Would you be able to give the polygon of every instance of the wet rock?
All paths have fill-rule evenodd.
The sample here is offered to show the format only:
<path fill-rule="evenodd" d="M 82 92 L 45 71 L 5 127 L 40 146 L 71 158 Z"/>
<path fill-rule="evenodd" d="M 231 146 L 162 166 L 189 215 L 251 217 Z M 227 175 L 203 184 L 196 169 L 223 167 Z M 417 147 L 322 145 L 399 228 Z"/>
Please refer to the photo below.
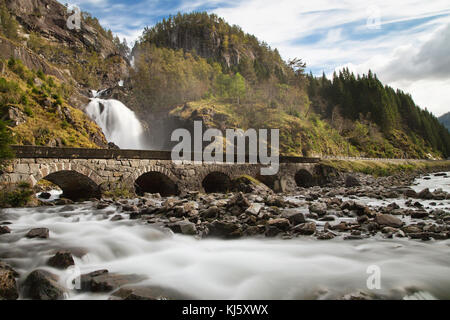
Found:
<path fill-rule="evenodd" d="M 388 226 L 392 227 L 397 228 L 401 227 L 403 224 L 403 222 L 399 219 L 391 215 L 385 214 L 377 214 L 376 217 L 376 221 L 379 225 Z"/>
<path fill-rule="evenodd" d="M 47 200 L 51 198 L 51 194 L 48 192 L 41 192 L 38 197 L 42 199 L 43 199 Z"/>
<path fill-rule="evenodd" d="M 407 234 L 414 233 L 419 233 L 423 230 L 417 226 L 411 225 L 410 225 L 403 227 L 402 230 L 404 232 Z"/>
<path fill-rule="evenodd" d="M 273 226 L 283 231 L 288 231 L 291 226 L 290 222 L 288 219 L 284 218 L 277 218 L 275 219 L 270 219 L 267 223 L 268 226 Z"/>
<path fill-rule="evenodd" d="M 197 233 L 197 229 L 195 224 L 191 222 L 187 221 L 181 221 L 168 225 L 168 229 L 169 227 L 174 233 L 178 233 L 186 235 L 196 235 Z"/>
<path fill-rule="evenodd" d="M 318 214 L 319 216 L 323 216 L 326 215 L 327 211 L 327 205 L 324 203 L 314 203 L 309 206 L 309 210 L 310 212 Z"/>
<path fill-rule="evenodd" d="M 336 237 L 335 236 L 333 233 L 329 232 L 323 232 L 321 233 L 317 236 L 318 241 L 319 240 L 330 240 Z"/>
<path fill-rule="evenodd" d="M 286 206 L 286 201 L 280 196 L 272 195 L 270 195 L 266 197 L 265 204 L 268 206 L 272 206 L 281 208 Z"/>
<path fill-rule="evenodd" d="M 5 270 L 9 271 L 13 273 L 14 277 L 19 277 L 19 273 L 15 270 L 8 264 L 4 262 L 1 262 L 0 260 L 0 270 Z"/>
<path fill-rule="evenodd" d="M 235 215 L 239 215 L 247 210 L 251 205 L 251 204 L 241 191 L 239 193 L 233 196 L 229 201 L 227 205 L 227 209 L 230 214 Z"/>
<path fill-rule="evenodd" d="M 61 198 L 55 201 L 56 206 L 57 205 L 65 205 L 74 204 L 74 201 L 66 198 Z"/>
<path fill-rule="evenodd" d="M 49 229 L 45 228 L 36 228 L 31 230 L 24 236 L 31 239 L 35 238 L 44 239 L 48 239 L 49 237 Z"/>
<path fill-rule="evenodd" d="M 14 300 L 18 299 L 18 291 L 16 281 L 15 279 L 9 271 L 1 270 L 0 271 L 0 300 Z"/>
<path fill-rule="evenodd" d="M 419 197 L 417 198 L 424 199 L 432 199 L 433 197 L 433 195 L 428 188 L 427 188 L 423 190 L 417 195 Z"/>
<path fill-rule="evenodd" d="M 336 220 L 335 216 L 328 215 L 326 216 L 325 216 L 319 219 L 319 221 L 323 221 L 327 222 L 334 221 Z"/>
<path fill-rule="evenodd" d="M 17 284 L 15 278 L 18 277 L 18 273 L 8 265 L 4 263 L 0 262 L 0 300 L 16 300 L 19 296 Z"/>
<path fill-rule="evenodd" d="M 363 224 L 366 223 L 369 219 L 367 215 L 361 215 L 363 216 L 359 216 L 357 217 L 357 221 L 359 224 Z"/>
<path fill-rule="evenodd" d="M 216 206 L 212 206 L 207 209 L 200 212 L 200 215 L 204 218 L 208 219 L 211 218 L 215 218 L 219 215 L 220 211 L 220 209 Z"/>
<path fill-rule="evenodd" d="M 303 213 L 300 209 L 295 208 L 292 208 L 288 209 L 284 209 L 281 214 L 281 217 L 284 218 L 288 219 L 289 221 L 292 225 L 297 225 L 306 222 L 305 217 Z"/>
<path fill-rule="evenodd" d="M 348 187 L 353 187 L 360 186 L 361 184 L 359 180 L 355 176 L 351 175 L 347 175 L 345 179 L 345 186 Z"/>
<path fill-rule="evenodd" d="M 443 176 L 447 176 L 447 173 L 443 172 L 444 173 L 435 173 L 434 176 L 437 177 Z"/>
<path fill-rule="evenodd" d="M 121 288 L 113 293 L 110 298 L 110 300 L 166 300 L 167 298 L 161 295 L 161 292 L 159 292 L 153 288 L 149 287 L 127 287 L 125 288 Z"/>
<path fill-rule="evenodd" d="M 252 203 L 249 208 L 245 211 L 246 213 L 254 215 L 258 215 L 261 209 L 262 209 L 264 205 L 260 203 Z"/>
<path fill-rule="evenodd" d="M 343 221 L 339 223 L 340 224 L 330 226 L 329 228 L 333 230 L 336 230 L 340 232 L 345 232 L 351 229 L 351 227 L 344 221 Z"/>
<path fill-rule="evenodd" d="M 7 234 L 11 233 L 11 231 L 9 227 L 5 226 L 0 226 L 0 235 Z"/>
<path fill-rule="evenodd" d="M 208 236 L 224 238 L 236 238 L 241 236 L 242 234 L 241 232 L 238 224 L 232 222 L 220 221 L 216 220 L 207 226 L 209 231 Z"/>
<path fill-rule="evenodd" d="M 298 233 L 302 235 L 311 235 L 315 233 L 316 229 L 316 224 L 313 222 L 307 222 L 309 223 L 305 223 L 295 226 L 296 227 L 292 228 L 292 231 Z"/>
<path fill-rule="evenodd" d="M 122 286 L 138 282 L 143 280 L 146 278 L 141 276 L 132 274 L 130 275 L 124 275 L 112 273 L 109 273 L 108 270 L 98 270 L 81 276 L 81 291 L 100 292 L 109 292 L 117 289 Z"/>
<path fill-rule="evenodd" d="M 44 270 L 36 270 L 30 273 L 23 284 L 24 291 L 24 297 L 37 300 L 59 300 L 64 298 L 65 289 L 58 284 L 58 276 Z"/>
<path fill-rule="evenodd" d="M 98 204 L 97 202 L 96 209 L 101 210 L 106 208 L 111 204 L 104 202 L 99 202 Z"/>
<path fill-rule="evenodd" d="M 123 217 L 120 215 L 115 215 L 109 220 L 112 221 L 118 221 L 123 220 Z M 130 215 L 130 219 L 136 219 L 136 217 L 134 217 L 131 213 Z"/>
<path fill-rule="evenodd" d="M 428 212 L 424 210 L 420 210 L 418 211 L 414 211 L 411 213 L 411 217 L 415 219 L 420 219 L 424 218 L 428 216 Z"/>
<path fill-rule="evenodd" d="M 52 267 L 59 269 L 66 269 L 71 266 L 76 264 L 75 263 L 71 253 L 67 251 L 58 251 L 55 255 L 48 260 L 47 264 Z"/>
<path fill-rule="evenodd" d="M 415 190 L 409 189 L 405 191 L 404 194 L 406 197 L 413 198 L 418 198 L 417 192 L 413 191 Z"/>
<path fill-rule="evenodd" d="M 419 239 L 425 241 L 431 240 L 431 233 L 425 232 L 420 232 L 418 233 L 409 233 L 408 236 L 412 239 Z"/>
<path fill-rule="evenodd" d="M 267 237 L 275 237 L 281 233 L 284 232 L 275 226 L 267 225 L 266 224 L 265 235 Z"/>
<path fill-rule="evenodd" d="M 122 211 L 127 212 L 132 212 L 139 211 L 139 208 L 138 207 L 134 205 L 127 204 L 122 206 Z"/>

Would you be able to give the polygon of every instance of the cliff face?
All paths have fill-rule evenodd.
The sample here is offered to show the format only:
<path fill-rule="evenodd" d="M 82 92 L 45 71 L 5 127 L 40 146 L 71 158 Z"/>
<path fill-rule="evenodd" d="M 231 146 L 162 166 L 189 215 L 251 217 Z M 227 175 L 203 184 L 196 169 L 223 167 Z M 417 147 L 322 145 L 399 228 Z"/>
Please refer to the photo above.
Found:
<path fill-rule="evenodd" d="M 79 30 L 70 30 L 67 26 L 67 21 L 73 12 L 55 0 L 0 0 L 1 17 L 0 26 L 0 74 L 2 89 L 0 96 L 1 118 L 8 124 L 17 143 L 56 146 L 89 147 L 107 147 L 107 142 L 100 128 L 80 110 L 88 103 L 91 89 L 99 90 L 115 85 L 128 75 L 129 61 L 110 31 L 104 30 L 96 19 L 83 13 Z"/>
<path fill-rule="evenodd" d="M 117 46 L 111 32 L 102 28 L 96 18 L 92 18 L 89 14 L 83 12 L 79 31 L 75 29 L 71 30 L 67 27 L 67 21 L 74 12 L 55 0 L 3 0 L 10 12 L 15 18 L 19 24 L 19 37 L 14 44 L 16 48 L 2 51 L 3 57 L 12 51 L 14 57 L 23 60 L 28 68 L 41 67 L 45 73 L 51 74 L 66 80 L 68 76 L 83 94 L 88 95 L 86 89 L 101 89 L 113 86 L 128 76 L 129 61 Z M 57 70 L 48 67 L 43 63 L 35 63 L 22 54 L 23 48 L 27 48 L 54 66 Z"/>

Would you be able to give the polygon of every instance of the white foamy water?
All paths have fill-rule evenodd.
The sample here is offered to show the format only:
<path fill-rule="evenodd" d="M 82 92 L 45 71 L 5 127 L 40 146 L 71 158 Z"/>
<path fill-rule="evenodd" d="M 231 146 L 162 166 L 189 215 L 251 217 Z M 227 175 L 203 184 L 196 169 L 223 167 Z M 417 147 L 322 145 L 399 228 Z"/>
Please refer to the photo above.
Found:
<path fill-rule="evenodd" d="M 86 108 L 86 112 L 90 118 L 96 122 L 101 128 L 108 142 L 113 142 L 121 148 L 124 149 L 145 149 L 143 138 L 143 128 L 135 113 L 118 100 L 110 99 L 107 100 L 96 98 L 97 92 L 93 91 L 94 98 L 91 101 Z"/>
<path fill-rule="evenodd" d="M 321 299 L 341 297 L 345 294 L 360 290 L 371 292 L 366 286 L 368 266 L 373 265 L 380 267 L 382 288 L 372 293 L 399 299 L 418 291 L 425 292 L 439 299 L 450 299 L 450 241 L 432 242 L 423 242 L 408 240 L 388 240 L 372 239 L 361 241 L 334 240 L 321 242 L 307 237 L 290 240 L 246 239 L 229 241 L 210 239 L 199 240 L 192 237 L 177 235 L 154 228 L 142 222 L 125 220 L 117 222 L 109 221 L 113 207 L 100 210 L 93 209 L 89 203 L 84 205 L 30 209 L 5 209 L 0 214 L 0 221 L 9 221 L 12 234 L 1 235 L 0 250 L 0 260 L 11 263 L 21 274 L 21 281 L 35 268 L 45 268 L 61 276 L 61 283 L 64 284 L 68 275 L 63 272 L 45 266 L 47 260 L 56 250 L 68 249 L 77 254 L 83 252 L 87 254 L 74 260 L 83 273 L 105 268 L 112 272 L 143 275 L 148 278 L 138 284 L 164 288 L 180 297 L 199 299 Z M 50 240 L 34 240 L 23 238 L 27 231 L 37 227 L 49 227 Z M 71 291 L 69 299 L 106 299 L 109 295 L 81 294 Z"/>
<path fill-rule="evenodd" d="M 10 263 L 21 275 L 19 283 L 23 281 L 30 272 L 38 268 L 46 269 L 61 276 L 60 283 L 65 286 L 72 274 L 47 267 L 45 262 L 58 250 L 70 250 L 75 256 L 75 263 L 82 273 L 103 269 L 122 274 L 137 274 L 146 278 L 136 285 L 163 288 L 169 298 L 218 299 L 328 299 L 341 298 L 347 294 L 362 291 L 382 298 L 405 299 L 450 299 L 450 240 L 425 242 L 398 238 L 386 239 L 379 237 L 354 241 L 346 241 L 339 238 L 322 242 L 311 237 L 301 237 L 289 240 L 258 238 L 233 240 L 203 239 L 173 234 L 169 231 L 157 228 L 138 220 L 128 220 L 128 215 L 123 213 L 125 220 L 113 222 L 109 220 L 112 216 L 121 213 L 113 206 L 100 210 L 95 209 L 91 202 L 77 205 L 34 208 L 6 209 L 0 210 L 0 222 L 10 221 L 11 234 L 0 235 L 0 260 Z M 369 266 L 377 266 L 381 273 L 381 289 L 371 290 L 367 288 L 368 270 Z M 50 238 L 46 240 L 26 239 L 25 235 L 31 228 L 46 227 L 50 229 Z M 68 299 L 108 299 L 110 294 L 81 293 L 69 290 Z"/>
<path fill-rule="evenodd" d="M 432 173 L 427 177 L 432 179 L 425 179 L 425 177 L 421 177 L 417 179 L 412 187 L 416 192 L 419 192 L 426 188 L 429 188 L 432 192 L 437 189 L 441 189 L 446 192 L 450 193 L 450 172 L 446 172 L 446 176 L 436 176 Z"/>

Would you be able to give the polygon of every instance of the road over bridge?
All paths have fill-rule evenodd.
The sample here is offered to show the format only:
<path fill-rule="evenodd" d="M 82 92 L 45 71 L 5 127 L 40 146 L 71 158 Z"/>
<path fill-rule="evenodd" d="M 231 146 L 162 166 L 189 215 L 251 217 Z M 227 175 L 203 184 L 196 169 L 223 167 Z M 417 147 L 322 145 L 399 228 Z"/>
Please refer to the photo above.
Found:
<path fill-rule="evenodd" d="M 232 164 L 221 162 L 195 162 L 191 161 L 175 162 L 171 160 L 171 152 L 167 151 L 93 149 L 68 148 L 56 148 L 33 146 L 13 146 L 16 157 L 3 170 L 0 179 L 2 185 L 15 185 L 21 182 L 27 182 L 34 186 L 43 178 L 59 186 L 63 190 L 65 198 L 78 199 L 100 197 L 103 192 L 123 188 L 138 194 L 147 193 L 159 193 L 164 196 L 174 195 L 188 191 L 215 192 L 226 191 L 232 180 L 244 175 L 253 177 L 264 183 L 277 192 L 291 190 L 297 186 L 311 186 L 323 179 L 326 174 L 325 170 L 319 163 L 320 158 L 280 157 L 280 165 L 279 172 L 272 176 L 260 176 L 261 164 Z"/>

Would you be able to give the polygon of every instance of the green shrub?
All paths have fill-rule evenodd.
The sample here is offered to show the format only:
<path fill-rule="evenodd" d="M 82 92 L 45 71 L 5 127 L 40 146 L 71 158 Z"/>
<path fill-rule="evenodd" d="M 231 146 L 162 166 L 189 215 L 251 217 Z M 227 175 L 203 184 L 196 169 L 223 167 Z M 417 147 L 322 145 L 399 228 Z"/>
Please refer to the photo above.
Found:
<path fill-rule="evenodd" d="M 27 106 L 24 108 L 24 112 L 27 116 L 32 117 L 33 117 L 34 114 L 32 110 L 29 106 Z"/>
<path fill-rule="evenodd" d="M 5 190 L 0 195 L 0 207 L 22 207 L 26 205 L 30 201 L 33 194 L 34 193 L 29 183 L 24 182 L 20 182 L 17 187 L 17 188 L 11 191 Z"/>

